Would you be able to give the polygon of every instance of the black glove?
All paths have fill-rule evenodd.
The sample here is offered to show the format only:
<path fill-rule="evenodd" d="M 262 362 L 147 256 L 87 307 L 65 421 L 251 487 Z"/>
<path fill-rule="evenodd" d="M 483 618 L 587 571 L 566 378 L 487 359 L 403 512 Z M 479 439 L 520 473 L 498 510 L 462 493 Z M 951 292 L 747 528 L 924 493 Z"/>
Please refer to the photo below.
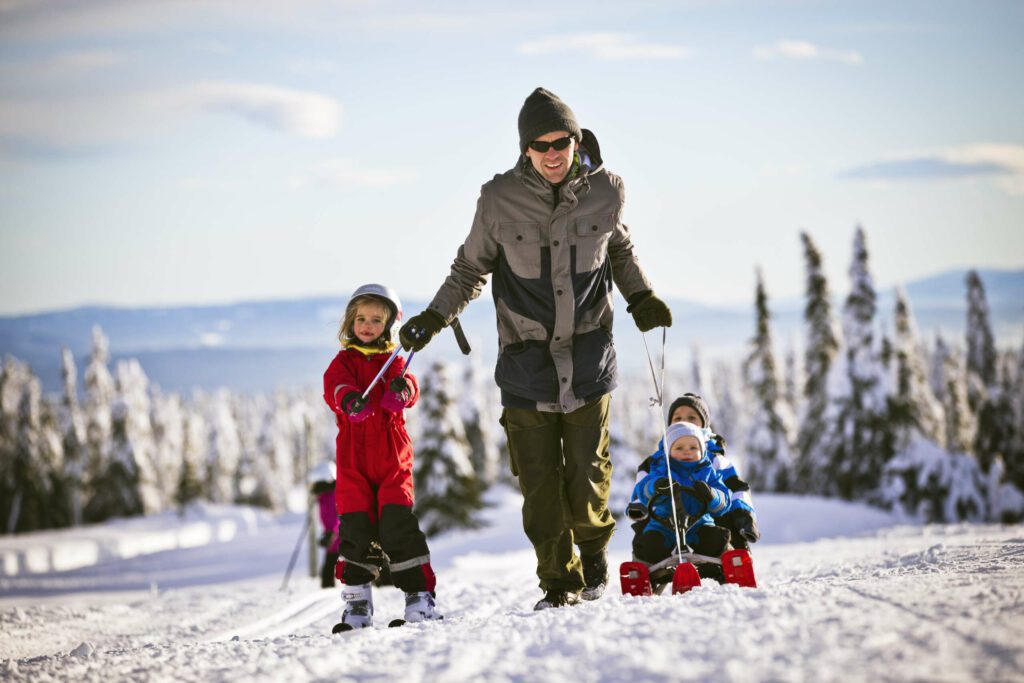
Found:
<path fill-rule="evenodd" d="M 711 503 L 714 498 L 714 493 L 708 484 L 703 481 L 696 481 L 693 487 L 693 496 L 706 507 Z"/>
<path fill-rule="evenodd" d="M 654 483 L 654 491 L 657 493 L 667 493 L 670 489 L 670 480 L 666 477 L 661 477 L 656 479 Z"/>
<path fill-rule="evenodd" d="M 638 502 L 633 502 L 628 505 L 626 509 L 627 516 L 632 520 L 637 521 L 642 521 L 648 517 L 648 510 L 646 505 Z"/>
<path fill-rule="evenodd" d="M 332 544 L 333 540 L 333 532 L 324 532 L 320 537 L 318 543 L 322 547 L 327 548 Z"/>
<path fill-rule="evenodd" d="M 340 406 L 347 415 L 352 416 L 359 414 L 366 406 L 367 400 L 363 398 L 361 393 L 357 391 L 352 391 L 345 394 L 341 402 Z"/>
<path fill-rule="evenodd" d="M 730 513 L 731 521 L 733 525 L 740 535 L 750 543 L 756 543 L 760 538 L 760 534 L 756 522 L 751 514 L 747 510 L 738 509 Z"/>
<path fill-rule="evenodd" d="M 402 377 L 396 377 L 388 384 L 388 390 L 397 394 L 403 395 L 410 391 L 409 383 Z"/>
<path fill-rule="evenodd" d="M 672 323 L 671 312 L 667 305 L 649 289 L 631 296 L 628 301 L 627 311 L 633 315 L 636 324 L 641 332 L 646 332 L 656 327 L 670 327 Z"/>
<path fill-rule="evenodd" d="M 427 309 L 411 318 L 399 329 L 399 340 L 404 350 L 420 351 L 445 325 L 445 321 L 440 314 L 431 309 Z"/>

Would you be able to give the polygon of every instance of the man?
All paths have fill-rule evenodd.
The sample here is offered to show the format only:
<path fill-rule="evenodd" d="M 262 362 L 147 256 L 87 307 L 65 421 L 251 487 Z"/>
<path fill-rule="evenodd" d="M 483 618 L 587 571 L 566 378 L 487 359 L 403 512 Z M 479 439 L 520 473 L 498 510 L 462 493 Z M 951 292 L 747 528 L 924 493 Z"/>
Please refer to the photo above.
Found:
<path fill-rule="evenodd" d="M 488 274 L 493 274 L 492 291 L 496 308 L 500 348 L 495 374 L 504 409 L 501 421 L 507 433 L 512 468 L 524 496 L 523 525 L 537 555 L 537 573 L 545 595 L 535 610 L 574 604 L 580 599 L 598 599 L 608 581 L 606 549 L 615 525 L 607 506 L 611 479 L 608 432 L 610 395 L 616 384 L 616 362 L 612 339 L 612 283 L 619 287 L 641 331 L 671 325 L 670 309 L 655 295 L 635 257 L 628 229 L 621 223 L 624 193 L 622 179 L 604 169 L 598 142 L 590 130 L 581 129 L 572 110 L 553 93 L 538 87 L 525 101 L 518 118 L 520 159 L 515 167 L 483 185 L 472 228 L 455 259 L 449 275 L 426 310 L 410 319 L 399 331 L 403 348 L 419 350 L 479 295 Z"/>

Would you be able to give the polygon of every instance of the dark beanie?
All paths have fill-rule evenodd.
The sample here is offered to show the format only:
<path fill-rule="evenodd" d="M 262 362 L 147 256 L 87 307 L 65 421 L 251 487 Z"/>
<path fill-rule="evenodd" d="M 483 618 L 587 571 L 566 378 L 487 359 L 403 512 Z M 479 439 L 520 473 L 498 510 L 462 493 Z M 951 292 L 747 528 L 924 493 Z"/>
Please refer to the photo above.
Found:
<path fill-rule="evenodd" d="M 545 134 L 555 131 L 565 130 L 579 142 L 582 137 L 582 132 L 573 112 L 559 97 L 539 86 L 526 99 L 519 113 L 518 122 L 520 149 L 523 153 L 530 142 Z"/>
<path fill-rule="evenodd" d="M 668 414 L 668 422 L 671 423 L 672 416 L 679 407 L 686 406 L 693 408 L 700 416 L 703 422 L 702 426 L 706 428 L 710 428 L 710 418 L 708 406 L 701 396 L 691 393 L 686 393 L 675 400 L 671 405 Z"/>

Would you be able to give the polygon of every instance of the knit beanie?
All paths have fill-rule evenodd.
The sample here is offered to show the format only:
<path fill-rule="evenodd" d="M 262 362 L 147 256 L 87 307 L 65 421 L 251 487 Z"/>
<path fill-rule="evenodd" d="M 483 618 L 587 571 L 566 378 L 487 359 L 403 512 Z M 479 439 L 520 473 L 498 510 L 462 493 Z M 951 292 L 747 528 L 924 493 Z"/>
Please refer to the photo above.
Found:
<path fill-rule="evenodd" d="M 669 425 L 666 429 L 666 435 L 665 442 L 667 451 L 671 451 L 672 445 L 679 439 L 686 436 L 691 436 L 696 438 L 700 445 L 701 456 L 706 455 L 706 439 L 705 434 L 702 428 L 694 424 L 687 422 L 678 422 Z"/>
<path fill-rule="evenodd" d="M 572 110 L 556 95 L 541 87 L 537 87 L 526 99 L 520 111 L 518 118 L 520 152 L 524 154 L 530 142 L 547 133 L 555 131 L 565 130 L 579 142 L 582 137 L 581 129 Z"/>
<path fill-rule="evenodd" d="M 668 414 L 668 420 L 671 424 L 672 417 L 678 408 L 682 406 L 688 406 L 695 410 L 700 416 L 703 422 L 703 427 L 710 429 L 710 416 L 708 406 L 702 397 L 696 394 L 690 393 L 686 393 L 674 401 L 671 405 Z"/>

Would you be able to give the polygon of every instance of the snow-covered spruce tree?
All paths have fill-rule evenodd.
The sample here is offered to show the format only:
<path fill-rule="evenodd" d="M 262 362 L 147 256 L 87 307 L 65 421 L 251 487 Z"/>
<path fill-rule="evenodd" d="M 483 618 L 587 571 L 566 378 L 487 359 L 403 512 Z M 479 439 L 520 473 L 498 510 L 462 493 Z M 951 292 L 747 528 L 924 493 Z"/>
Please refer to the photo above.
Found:
<path fill-rule="evenodd" d="M 967 369 L 971 381 L 969 398 L 974 409 L 979 410 L 987 390 L 995 385 L 997 357 L 994 340 L 989 321 L 989 310 L 982 281 L 976 271 L 972 270 L 966 275 L 967 297 L 967 319 L 966 323 Z"/>
<path fill-rule="evenodd" d="M 612 394 L 610 411 L 613 416 L 609 426 L 610 450 L 612 465 L 612 475 L 608 508 L 616 515 L 623 513 L 630 499 L 637 477 L 637 469 L 644 459 L 654 452 L 661 437 L 663 413 L 651 405 L 650 400 L 654 392 L 649 376 L 633 374 L 621 376 L 618 388 Z"/>
<path fill-rule="evenodd" d="M 481 526 L 476 514 L 482 507 L 480 485 L 473 470 L 470 457 L 470 449 L 454 395 L 451 377 L 452 370 L 446 363 L 435 363 L 423 374 L 421 381 L 421 396 L 417 407 L 422 421 L 422 432 L 415 446 L 414 470 L 415 508 L 425 534 L 429 536 L 454 528 L 476 528 Z"/>
<path fill-rule="evenodd" d="M 459 395 L 459 406 L 471 452 L 471 461 L 481 486 L 484 490 L 499 480 L 503 467 L 502 455 L 497 434 L 498 421 L 497 408 L 500 400 L 488 391 L 494 384 L 486 375 L 478 353 L 467 358 L 463 376 L 462 390 Z M 508 468 L 504 467 L 504 472 L 509 472 Z"/>
<path fill-rule="evenodd" d="M 238 492 L 236 476 L 240 458 L 240 444 L 237 425 L 231 405 L 231 396 L 227 389 L 222 388 L 207 396 L 197 393 L 197 401 L 202 407 L 208 431 L 207 436 L 207 449 L 205 457 L 204 487 L 211 502 L 220 503 L 234 503 Z"/>
<path fill-rule="evenodd" d="M 127 469 L 130 462 L 138 473 L 138 492 L 143 514 L 152 514 L 163 509 L 165 499 L 160 489 L 160 482 L 155 463 L 155 443 L 151 419 L 151 402 L 149 392 L 149 381 L 137 359 L 118 361 L 116 372 L 116 385 L 118 389 L 118 397 L 113 408 L 114 444 L 111 458 L 116 461 L 122 461 Z"/>
<path fill-rule="evenodd" d="M 160 496 L 160 509 L 167 509 L 175 503 L 175 492 L 181 476 L 182 454 L 184 448 L 185 422 L 181 398 L 177 393 L 165 394 L 155 387 L 151 393 L 151 421 L 154 444 L 153 458 L 156 486 Z"/>
<path fill-rule="evenodd" d="M 946 441 L 944 415 L 927 379 L 926 371 L 911 309 L 902 288 L 897 288 L 894 318 L 894 334 L 889 382 L 888 415 L 885 447 L 892 455 L 887 461 L 882 475 L 883 481 L 880 497 L 882 503 L 923 521 L 942 522 L 984 519 L 987 513 L 986 481 L 976 459 L 966 453 L 951 453 L 942 448 Z"/>
<path fill-rule="evenodd" d="M 97 326 L 92 329 L 92 346 L 90 360 L 84 375 L 87 459 L 85 479 L 88 485 L 84 515 L 86 521 L 101 521 L 107 517 L 101 511 L 105 504 L 101 502 L 90 508 L 91 501 L 96 494 L 95 486 L 106 471 L 110 458 L 112 421 L 111 409 L 115 396 L 114 381 L 107 366 L 109 359 L 109 342 L 100 328 Z"/>
<path fill-rule="evenodd" d="M 800 415 L 803 409 L 803 390 L 806 380 L 802 362 L 798 348 L 798 343 L 795 339 L 791 339 L 785 355 L 784 370 L 784 397 L 794 415 Z"/>
<path fill-rule="evenodd" d="M 749 397 L 749 392 L 739 364 L 720 359 L 715 365 L 712 381 L 716 403 L 710 405 L 712 429 L 726 440 L 726 450 L 730 459 L 735 462 L 741 473 L 745 475 L 745 465 L 746 461 L 741 448 L 731 447 L 747 442 L 753 402 Z"/>
<path fill-rule="evenodd" d="M 930 384 L 943 409 L 947 450 L 954 452 L 974 453 L 974 441 L 977 423 L 968 402 L 966 372 L 961 351 L 948 345 L 941 335 L 937 335 L 932 356 L 932 368 L 930 378 Z"/>
<path fill-rule="evenodd" d="M 804 407 L 800 415 L 797 442 L 797 458 L 793 487 L 796 491 L 821 493 L 827 485 L 825 478 L 829 465 L 830 443 L 830 431 L 826 413 L 829 408 L 828 381 L 832 364 L 840 348 L 827 280 L 823 271 L 821 254 L 809 233 L 801 232 L 806 269 L 806 300 L 804 312 L 805 333 L 804 362 L 805 382 L 803 392 Z"/>
<path fill-rule="evenodd" d="M 755 407 L 744 450 L 745 456 L 744 474 L 754 490 L 785 491 L 789 489 L 792 463 L 793 418 L 782 396 L 772 345 L 770 318 L 762 274 L 758 270 L 755 301 L 756 321 L 756 333 L 750 343 L 751 349 L 744 363 L 744 373 Z"/>
<path fill-rule="evenodd" d="M 62 436 L 64 459 L 63 481 L 67 496 L 67 504 L 70 526 L 77 526 L 83 523 L 88 455 L 85 418 L 78 401 L 77 368 L 72 352 L 65 346 L 61 350 L 63 391 L 59 421 L 59 429 Z"/>
<path fill-rule="evenodd" d="M 22 492 L 18 488 L 17 467 L 19 449 L 18 442 L 18 420 L 20 403 L 24 384 L 28 381 L 29 375 L 27 366 L 11 356 L 6 356 L 0 372 L 0 531 L 9 534 L 14 533 L 20 512 Z"/>
<path fill-rule="evenodd" d="M 874 341 L 876 298 L 873 282 L 868 267 L 868 254 L 863 229 L 858 226 L 854 239 L 852 262 L 850 268 L 851 288 L 843 309 L 844 362 L 838 372 L 836 394 L 833 398 L 833 436 L 829 444 L 830 448 L 828 474 L 831 483 L 840 497 L 850 500 L 866 498 L 878 488 L 886 456 L 883 436 L 886 408 L 885 388 L 882 368 Z"/>
<path fill-rule="evenodd" d="M 184 514 L 185 508 L 196 500 L 206 497 L 203 474 L 205 470 L 205 455 L 207 447 L 207 430 L 206 423 L 199 409 L 194 404 L 184 404 L 183 409 L 184 416 L 181 464 L 174 495 L 174 500 L 180 514 Z"/>

